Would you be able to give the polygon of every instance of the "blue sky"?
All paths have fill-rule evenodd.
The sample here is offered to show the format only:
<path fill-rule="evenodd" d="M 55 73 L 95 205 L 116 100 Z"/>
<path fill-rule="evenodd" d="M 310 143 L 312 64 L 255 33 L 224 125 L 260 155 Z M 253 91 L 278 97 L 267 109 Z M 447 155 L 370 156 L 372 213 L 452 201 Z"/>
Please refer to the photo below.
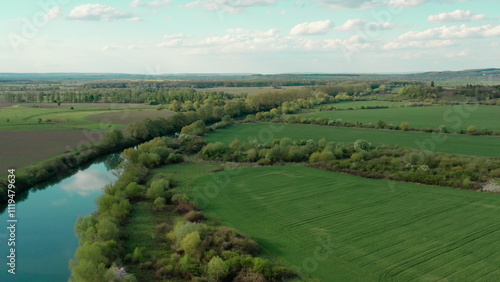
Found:
<path fill-rule="evenodd" d="M 0 3 L 0 72 L 105 72 L 150 74 L 171 73 L 276 73 L 299 72 L 362 73 L 389 73 L 500 67 L 500 1 L 464 0 L 289 0 L 112 0 L 41 0 L 37 1 L 12 1 Z"/>

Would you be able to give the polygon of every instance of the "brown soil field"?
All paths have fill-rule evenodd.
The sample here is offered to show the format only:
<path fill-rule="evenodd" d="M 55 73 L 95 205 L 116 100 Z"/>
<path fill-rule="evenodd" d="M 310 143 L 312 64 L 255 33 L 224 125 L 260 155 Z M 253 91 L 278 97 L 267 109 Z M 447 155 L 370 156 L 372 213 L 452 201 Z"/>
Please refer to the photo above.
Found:
<path fill-rule="evenodd" d="M 78 146 L 101 141 L 103 137 L 103 133 L 98 131 L 74 130 L 72 131 L 2 131 L 0 139 L 0 175 L 7 175 L 7 169 L 13 168 L 18 169 L 30 165 L 55 156 L 69 150 L 73 150 Z"/>
<path fill-rule="evenodd" d="M 128 124 L 137 121 L 141 121 L 147 118 L 154 118 L 161 117 L 166 118 L 170 117 L 175 113 L 173 112 L 153 110 L 133 110 L 129 111 L 121 111 L 91 115 L 85 118 L 92 121 L 101 122 L 111 123 L 118 124 Z"/>

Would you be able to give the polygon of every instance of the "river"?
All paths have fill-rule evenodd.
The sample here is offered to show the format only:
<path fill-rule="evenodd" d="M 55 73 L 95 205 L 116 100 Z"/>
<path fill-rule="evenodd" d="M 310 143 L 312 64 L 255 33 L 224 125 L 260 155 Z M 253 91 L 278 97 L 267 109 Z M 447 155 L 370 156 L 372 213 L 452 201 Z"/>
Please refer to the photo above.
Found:
<path fill-rule="evenodd" d="M 9 273 L 7 263 L 9 259 L 10 251 L 7 240 L 11 234 L 9 230 L 8 215 L 6 209 L 0 216 L 0 281 L 48 281 L 52 282 L 67 281 L 70 275 L 69 262 L 74 256 L 78 243 L 74 228 L 77 218 L 91 214 L 97 209 L 95 199 L 102 194 L 102 188 L 107 184 L 113 182 L 116 178 L 110 169 L 109 163 L 100 162 L 78 172 L 56 184 L 50 186 L 42 190 L 31 190 L 26 199 L 16 204 L 15 254 L 16 263 L 15 268 L 15 275 Z"/>

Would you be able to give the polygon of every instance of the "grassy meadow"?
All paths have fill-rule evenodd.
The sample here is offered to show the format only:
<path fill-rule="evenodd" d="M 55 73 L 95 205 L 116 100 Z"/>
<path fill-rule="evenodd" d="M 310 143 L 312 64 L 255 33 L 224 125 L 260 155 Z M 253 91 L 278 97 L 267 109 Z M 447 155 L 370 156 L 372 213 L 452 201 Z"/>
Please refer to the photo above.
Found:
<path fill-rule="evenodd" d="M 389 124 L 399 125 L 403 122 L 409 122 L 411 128 L 437 128 L 442 125 L 446 125 L 450 133 L 461 129 L 466 130 L 468 126 L 474 125 L 477 129 L 486 128 L 492 130 L 500 130 L 500 108 L 497 106 L 490 106 L 482 105 L 478 106 L 468 105 L 455 105 L 453 106 L 408 107 L 381 109 L 371 109 L 351 111 L 332 111 L 316 112 L 304 115 L 308 117 L 324 117 L 330 119 L 340 119 L 351 122 L 360 122 L 364 124 L 374 124 L 379 120 L 385 121 Z M 337 105 L 342 105 L 342 102 Z M 335 106 L 338 104 L 331 104 Z"/>
<path fill-rule="evenodd" d="M 401 107 L 405 105 L 410 104 L 409 102 L 398 102 L 378 101 L 347 101 L 343 102 L 333 103 L 319 105 L 317 108 L 320 108 L 324 106 L 333 106 L 339 109 L 346 109 L 351 108 L 356 109 L 361 107 L 364 106 L 364 107 L 369 106 L 385 106 L 390 108 L 395 107 Z"/>
<path fill-rule="evenodd" d="M 430 133 L 369 129 L 297 124 L 265 123 L 246 123 L 248 124 L 235 125 L 208 135 L 204 138 L 209 142 L 223 142 L 228 144 L 235 139 L 242 141 L 257 140 L 264 143 L 268 143 L 275 139 L 280 139 L 284 137 L 289 137 L 294 140 L 309 139 L 318 140 L 325 137 L 328 141 L 348 143 L 352 143 L 359 139 L 364 139 L 376 145 L 396 145 L 402 147 L 419 147 L 418 143 L 423 145 L 425 149 L 448 153 L 495 157 L 500 157 L 500 137 L 488 136 L 478 136 L 451 134 L 439 135 Z"/>
<path fill-rule="evenodd" d="M 461 190 L 362 178 L 298 166 L 244 168 L 233 171 L 223 171 L 200 177 L 190 184 L 184 186 L 187 193 L 197 199 L 205 198 L 203 209 L 210 217 L 235 228 L 258 241 L 269 255 L 277 257 L 305 274 L 323 281 L 376 281 L 385 280 L 412 281 L 478 281 L 492 281 L 499 275 L 500 247 L 496 242 L 500 234 L 499 224 L 496 219 L 500 208 L 500 200 L 497 195 Z M 193 166 L 171 165 L 172 171 L 191 170 Z M 212 188 L 207 192 L 206 187 L 210 184 Z"/>

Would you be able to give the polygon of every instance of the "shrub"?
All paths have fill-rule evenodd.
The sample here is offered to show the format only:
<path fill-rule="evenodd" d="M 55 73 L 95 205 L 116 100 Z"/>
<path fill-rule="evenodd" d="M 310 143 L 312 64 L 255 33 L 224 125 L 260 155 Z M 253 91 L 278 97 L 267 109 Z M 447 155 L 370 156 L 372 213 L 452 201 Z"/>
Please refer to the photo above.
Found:
<path fill-rule="evenodd" d="M 387 122 L 380 120 L 378 120 L 375 125 L 375 128 L 386 128 L 387 126 Z"/>
<path fill-rule="evenodd" d="M 153 181 L 149 188 L 148 188 L 146 192 L 146 196 L 151 199 L 155 199 L 159 197 L 165 197 L 165 191 L 169 188 L 169 184 L 168 180 L 164 179 L 160 179 L 160 180 Z"/>
<path fill-rule="evenodd" d="M 473 125 L 471 125 L 467 127 L 466 132 L 469 134 L 473 133 L 477 131 L 477 127 Z"/>
<path fill-rule="evenodd" d="M 410 126 L 408 122 L 402 122 L 400 125 L 400 129 L 404 131 L 408 131 L 410 128 Z"/>
<path fill-rule="evenodd" d="M 367 141 L 362 139 L 358 139 L 354 144 L 354 149 L 359 150 L 370 150 L 372 147 L 371 143 L 370 143 Z"/>
<path fill-rule="evenodd" d="M 191 210 L 193 211 L 190 211 L 184 215 L 183 219 L 190 222 L 200 222 L 204 220 L 205 218 L 202 212 Z"/>
<path fill-rule="evenodd" d="M 227 264 L 218 256 L 214 256 L 209 262 L 207 266 L 207 276 L 212 279 L 219 281 L 226 277 L 229 273 L 229 268 Z"/>
<path fill-rule="evenodd" d="M 194 256 L 196 256 L 200 245 L 201 243 L 201 239 L 200 234 L 196 231 L 195 231 L 186 235 L 182 240 L 180 245 L 182 250 L 183 250 L 188 254 Z"/>

